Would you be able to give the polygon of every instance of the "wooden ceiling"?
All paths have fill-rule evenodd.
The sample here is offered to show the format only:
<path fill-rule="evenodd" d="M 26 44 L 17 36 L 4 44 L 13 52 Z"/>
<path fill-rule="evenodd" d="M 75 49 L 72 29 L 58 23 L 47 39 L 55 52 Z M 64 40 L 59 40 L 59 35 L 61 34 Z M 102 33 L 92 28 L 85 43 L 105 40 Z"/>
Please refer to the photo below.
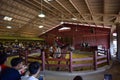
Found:
<path fill-rule="evenodd" d="M 102 28 L 108 27 L 110 28 L 116 24 L 114 23 L 120 22 L 120 0 L 0 0 L 0 33 L 1 35 L 20 36 L 27 36 L 29 37 L 38 36 L 43 33 L 55 27 L 57 27 L 57 25 L 60 25 L 61 21 L 64 22 L 74 23 L 81 24 L 94 25 L 97 27 L 101 26 Z M 8 16 L 13 18 L 12 21 L 6 21 L 2 19 L 6 16 Z M 38 13 L 39 15 L 41 11 L 47 16 L 44 18 L 42 18 L 38 17 Z M 12 28 L 11 29 L 7 29 L 6 26 L 12 26 Z M 43 28 L 39 28 L 37 27 L 41 25 L 45 26 Z M 77 20 L 73 20 L 72 18 L 77 18 Z"/>

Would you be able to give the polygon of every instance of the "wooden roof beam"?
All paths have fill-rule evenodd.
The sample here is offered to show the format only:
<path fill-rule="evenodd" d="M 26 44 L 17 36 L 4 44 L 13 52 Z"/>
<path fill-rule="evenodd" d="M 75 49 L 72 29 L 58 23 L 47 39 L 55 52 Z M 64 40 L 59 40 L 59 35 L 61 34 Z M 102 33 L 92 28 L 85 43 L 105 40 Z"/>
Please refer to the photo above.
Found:
<path fill-rule="evenodd" d="M 39 0 L 35 0 L 35 2 L 36 2 L 47 9 L 48 9 L 47 11 L 47 13 L 49 9 L 49 11 L 53 12 L 51 14 L 53 15 L 54 13 L 54 16 L 57 15 L 55 16 L 59 15 L 54 11 L 50 9 L 50 8 L 46 6 L 42 3 L 41 4 Z"/>
<path fill-rule="evenodd" d="M 45 1 L 46 3 L 54 8 L 59 12 L 62 13 L 62 11 L 57 8 L 50 3 L 51 2 Z"/>
<path fill-rule="evenodd" d="M 97 28 L 96 20 L 95 22 L 93 14 L 92 10 L 89 5 L 90 3 L 89 4 L 88 0 L 85 0 L 85 2 L 91 15 L 94 22 Z"/>
<path fill-rule="evenodd" d="M 115 18 L 117 19 L 113 22 L 117 23 L 120 23 L 120 16 L 119 16 Z M 117 14 L 120 15 L 120 12 Z"/>
<path fill-rule="evenodd" d="M 100 21 L 96 21 L 96 24 L 103 24 L 103 23 L 107 25 L 107 24 L 112 25 L 116 24 L 113 22 L 106 22 Z M 86 22 L 90 23 L 94 23 L 94 21 L 92 20 L 81 20 L 82 23 L 86 23 Z M 72 22 L 72 20 L 67 19 L 63 20 L 67 22 L 68 20 L 68 22 Z M 79 19 L 75 21 L 75 22 L 79 22 Z"/>
<path fill-rule="evenodd" d="M 82 14 L 78 9 L 75 4 L 74 4 L 72 0 L 69 0 L 70 2 L 73 6 L 79 13 L 81 17 L 85 20 L 87 20 L 85 18 Z M 81 19 L 79 19 L 81 23 L 82 23 Z M 89 24 L 89 23 L 88 22 L 88 24 Z"/>
<path fill-rule="evenodd" d="M 56 0 L 57 3 L 59 4 L 68 12 L 74 17 L 77 18 L 77 16 L 75 15 L 64 6 L 60 1 Z"/>
<path fill-rule="evenodd" d="M 4 11 L 4 13 L 6 13 L 6 14 L 1 14 L 5 16 L 8 16 L 13 18 L 14 16 L 19 16 L 19 17 L 23 18 L 24 22 L 25 20 L 29 20 L 30 18 L 21 15 L 14 12 L 12 12 L 8 10 L 5 10 L 5 9 L 1 9 L 1 13 L 2 13 L 2 11 Z M 12 13 L 14 16 L 12 16 Z M 6 14 L 7 14 L 7 15 Z M 9 15 L 8 15 L 9 14 Z M 20 20 L 20 19 L 19 19 Z M 25 20 L 24 20 L 25 19 Z"/>
<path fill-rule="evenodd" d="M 27 26 L 35 21 L 38 17 L 37 15 L 35 18 L 30 20 L 30 21 L 22 27 L 26 28 L 24 27 Z M 33 3 L 32 3 L 29 1 L 26 2 L 30 4 L 31 4 L 37 7 L 39 6 L 37 6 Z M 19 30 L 20 31 L 23 29 Z M 39 10 L 39 9 L 38 8 L 38 10 Z M 53 14 L 52 13 L 52 15 L 53 15 Z"/>
<path fill-rule="evenodd" d="M 49 9 L 47 7 L 40 3 L 41 6 L 39 6 L 33 3 L 34 1 L 28 1 L 26 0 L 27 3 L 31 4 L 31 5 L 35 6 L 36 8 L 38 8 L 39 12 L 41 11 L 41 6 L 43 7 L 43 6 L 46 8 L 46 9 L 43 9 L 42 11 L 45 11 L 47 9 L 47 11 L 46 12 L 49 13 L 50 15 L 54 16 L 55 13 L 53 14 L 53 13 L 51 13 L 49 11 L 52 11 Z M 36 2 L 36 0 L 35 1 Z M 38 1 L 37 1 L 38 2 Z M 48 10 L 49 10 L 49 11 Z M 52 12 L 53 12 L 53 11 Z"/>
<path fill-rule="evenodd" d="M 10 4 L 6 2 L 7 3 L 3 2 L 5 1 L 3 0 L 2 3 L 10 7 L 14 7 L 14 9 L 18 10 L 18 9 L 23 12 L 32 16 L 36 15 L 34 14 L 29 12 L 29 11 L 21 9 L 20 7 L 13 5 Z M 18 2 L 16 1 L 21 1 L 19 0 L 13 0 L 19 4 L 20 5 L 21 5 L 20 2 Z M 22 4 L 22 6 L 23 6 L 23 5 Z M 29 8 L 29 7 L 28 6 L 28 8 Z M 12 1 L 12 0 L 11 0 L 11 1 Z"/>

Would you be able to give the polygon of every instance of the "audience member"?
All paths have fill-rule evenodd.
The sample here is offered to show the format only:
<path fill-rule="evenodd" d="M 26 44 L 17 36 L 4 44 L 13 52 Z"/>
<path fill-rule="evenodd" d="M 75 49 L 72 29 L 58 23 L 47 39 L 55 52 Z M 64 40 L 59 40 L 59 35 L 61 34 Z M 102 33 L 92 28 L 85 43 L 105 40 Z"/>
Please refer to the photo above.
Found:
<path fill-rule="evenodd" d="M 5 63 L 7 59 L 7 54 L 3 53 L 1 54 L 0 55 L 0 72 L 6 69 L 7 68 L 8 68 L 7 64 L 6 66 Z"/>
<path fill-rule="evenodd" d="M 1 75 L 0 80 L 20 80 L 21 76 L 21 73 L 20 75 L 19 71 L 23 66 L 23 59 L 18 57 L 17 58 L 13 58 L 11 61 L 11 64 L 12 68 L 4 69 L 6 70 L 2 71 Z"/>
<path fill-rule="evenodd" d="M 5 53 L 4 49 L 5 51 L 5 49 L 2 43 L 0 41 L 0 54 Z"/>
<path fill-rule="evenodd" d="M 21 80 L 40 80 L 37 78 L 40 71 L 40 63 L 38 62 L 32 62 L 31 64 L 30 62 L 28 69 L 30 74 L 25 76 L 23 76 L 22 75 Z"/>
<path fill-rule="evenodd" d="M 81 76 L 78 75 L 74 77 L 73 80 L 83 80 Z"/>

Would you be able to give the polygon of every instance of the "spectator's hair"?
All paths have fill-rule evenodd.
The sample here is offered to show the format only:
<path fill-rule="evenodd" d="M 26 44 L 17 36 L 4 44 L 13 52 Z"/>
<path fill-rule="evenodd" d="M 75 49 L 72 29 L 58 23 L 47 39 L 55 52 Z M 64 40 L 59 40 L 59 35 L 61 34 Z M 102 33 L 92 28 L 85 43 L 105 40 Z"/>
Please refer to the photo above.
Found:
<path fill-rule="evenodd" d="M 29 64 L 29 68 L 28 69 L 31 75 L 36 74 L 38 71 L 40 67 L 40 63 L 38 62 L 33 62 Z"/>
<path fill-rule="evenodd" d="M 4 64 L 7 59 L 8 56 L 6 55 L 8 54 L 2 53 L 0 55 L 0 65 Z"/>
<path fill-rule="evenodd" d="M 0 47 L 3 47 L 3 43 L 0 42 Z"/>
<path fill-rule="evenodd" d="M 23 62 L 23 59 L 19 57 L 15 58 L 14 57 L 11 61 L 11 65 L 12 67 L 16 66 L 20 63 Z"/>
<path fill-rule="evenodd" d="M 79 76 L 75 76 L 73 80 L 83 80 L 81 76 L 77 75 Z"/>

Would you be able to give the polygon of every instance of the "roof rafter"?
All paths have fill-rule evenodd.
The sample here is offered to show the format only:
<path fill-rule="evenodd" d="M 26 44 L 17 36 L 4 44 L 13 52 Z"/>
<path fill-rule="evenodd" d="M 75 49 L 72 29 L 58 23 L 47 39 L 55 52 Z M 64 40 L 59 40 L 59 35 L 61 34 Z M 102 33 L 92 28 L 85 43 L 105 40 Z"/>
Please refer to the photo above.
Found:
<path fill-rule="evenodd" d="M 95 22 L 93 14 L 92 9 L 91 9 L 89 4 L 91 4 L 87 1 L 89 0 L 85 0 L 85 2 L 90 13 L 95 24 L 97 26 L 96 22 Z"/>
<path fill-rule="evenodd" d="M 56 0 L 57 4 L 58 3 L 68 12 L 74 17 L 76 18 L 78 16 L 75 15 L 64 6 L 60 1 Z"/>
<path fill-rule="evenodd" d="M 82 16 L 83 19 L 86 20 L 84 16 L 82 14 L 79 10 L 75 5 L 73 1 L 71 0 L 69 0 L 70 2 L 79 13 L 81 17 Z M 80 21 L 82 24 L 81 18 Z M 86 22 L 87 22 L 88 21 L 86 21 Z M 89 23 L 88 22 L 88 24 L 89 24 Z"/>

